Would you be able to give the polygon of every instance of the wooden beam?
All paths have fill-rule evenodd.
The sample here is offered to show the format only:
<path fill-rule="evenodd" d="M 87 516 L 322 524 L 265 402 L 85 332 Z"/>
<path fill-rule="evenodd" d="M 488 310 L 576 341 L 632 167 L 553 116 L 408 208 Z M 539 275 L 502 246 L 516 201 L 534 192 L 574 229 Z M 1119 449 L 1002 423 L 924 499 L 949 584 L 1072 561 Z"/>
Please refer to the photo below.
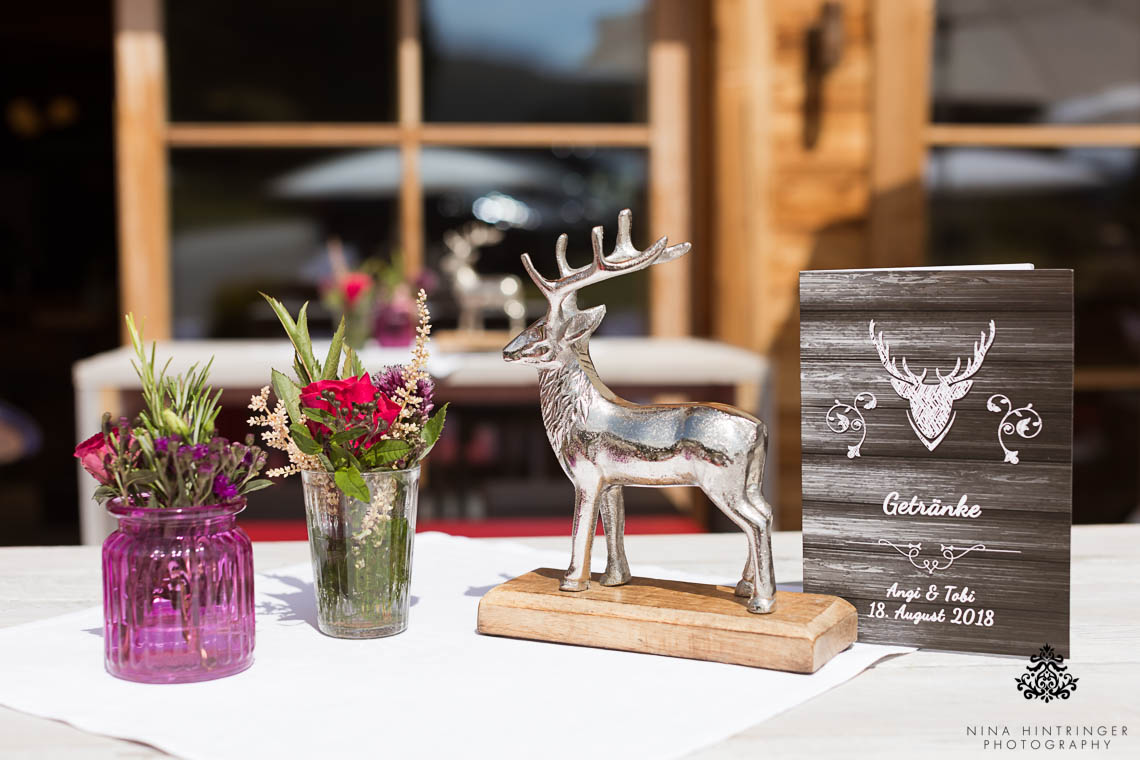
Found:
<path fill-rule="evenodd" d="M 172 323 L 167 180 L 167 159 L 164 131 L 166 117 L 165 56 L 159 0 L 115 0 L 115 76 L 116 80 L 115 123 L 119 246 L 119 283 L 120 309 L 145 320 L 146 338 L 160 339 L 172 336 Z M 121 339 L 128 342 L 124 326 Z"/>
<path fill-rule="evenodd" d="M 1089 367 L 1076 367 L 1074 375 L 1074 389 L 1078 391 L 1135 391 L 1140 390 L 1140 367 L 1099 367 L 1091 366 Z"/>
<path fill-rule="evenodd" d="M 690 5 L 682 0 L 655 0 L 652 11 L 652 34 L 649 47 L 648 76 L 649 189 L 650 228 L 648 234 L 653 239 L 667 234 L 673 242 L 689 241 L 692 229 L 690 106 Z M 690 335 L 692 319 L 691 259 L 687 256 L 666 266 L 652 267 L 649 272 L 650 335 L 674 337 Z"/>
<path fill-rule="evenodd" d="M 960 124 L 929 124 L 925 130 L 925 143 L 932 146 L 981 146 L 1026 147 L 1117 146 L 1140 146 L 1140 125 L 1124 124 L 1085 125 L 1051 124 L 982 125 Z"/>
<path fill-rule="evenodd" d="M 649 126 L 641 124 L 503 124 L 493 123 L 461 124 L 424 124 L 406 127 L 392 123 L 341 124 L 337 123 L 261 123 L 237 124 L 184 122 L 168 124 L 164 135 L 170 147 L 322 147 L 397 146 L 406 140 L 423 144 L 468 147 L 648 147 L 650 140 Z"/>
<path fill-rule="evenodd" d="M 922 183 L 926 151 L 926 129 L 930 105 L 929 86 L 934 15 L 933 0 L 874 0 L 872 8 L 872 144 L 870 238 L 871 242 L 871 265 L 877 267 L 920 265 L 925 259 L 926 201 Z"/>
<path fill-rule="evenodd" d="M 550 147 L 554 146 L 577 147 L 644 147 L 650 144 L 650 128 L 642 124 L 572 124 L 552 123 L 546 124 L 434 123 L 423 125 L 419 131 L 419 139 L 426 144 L 498 147 Z"/>
<path fill-rule="evenodd" d="M 324 124 L 320 123 L 288 124 L 261 123 L 241 124 L 175 123 L 167 126 L 165 131 L 167 144 L 173 147 L 291 147 L 399 145 L 402 132 L 397 124 Z"/>
<path fill-rule="evenodd" d="M 650 143 L 650 128 L 643 124 L 518 124 L 476 123 L 423 124 L 406 128 L 396 123 L 260 123 L 238 124 L 184 122 L 168 124 L 165 131 L 167 145 L 174 147 L 320 147 L 399 146 L 405 139 L 423 144 L 468 147 L 648 147 Z"/>
<path fill-rule="evenodd" d="M 398 97 L 398 120 L 401 131 L 400 143 L 402 171 L 400 200 L 400 238 L 405 272 L 411 277 L 420 272 L 424 264 L 423 193 L 419 165 L 420 145 L 415 136 L 422 123 L 422 53 L 420 39 L 419 7 L 417 0 L 399 0 L 397 9 L 399 29 L 397 63 Z"/>

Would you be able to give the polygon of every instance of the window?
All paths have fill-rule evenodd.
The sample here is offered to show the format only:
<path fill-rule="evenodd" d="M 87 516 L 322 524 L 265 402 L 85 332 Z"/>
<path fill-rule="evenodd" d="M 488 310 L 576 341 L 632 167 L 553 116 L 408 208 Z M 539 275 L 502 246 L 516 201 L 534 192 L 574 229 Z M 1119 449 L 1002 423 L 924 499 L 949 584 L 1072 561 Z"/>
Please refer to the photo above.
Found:
<path fill-rule="evenodd" d="M 1121 521 L 1140 505 L 1140 480 L 1135 476 L 1140 447 L 1135 431 L 1140 428 L 1140 49 L 1140 12 L 1127 0 L 1044 2 L 1029 0 L 937 0 L 931 22 L 929 123 L 920 130 L 925 174 L 927 261 L 936 264 L 1030 261 L 1039 267 L 1072 268 L 1075 272 L 1076 365 L 1074 411 L 1074 520 L 1081 522 Z"/>
<path fill-rule="evenodd" d="M 604 224 L 612 234 L 620 208 L 633 208 L 637 237 L 647 240 L 657 229 L 687 240 L 691 225 L 687 194 L 653 189 L 689 187 L 688 41 L 677 34 L 691 8 L 674 0 L 595 0 L 541 7 L 523 0 L 392 0 L 385 2 L 290 0 L 275 4 L 144 0 L 116 0 L 122 307 L 147 315 L 149 332 L 177 337 L 248 337 L 276 334 L 256 295 L 259 289 L 306 297 L 323 275 L 323 246 L 336 237 L 351 257 L 399 255 L 410 275 L 436 266 L 443 232 L 477 218 L 510 231 L 502 243 L 483 252 L 481 270 L 518 272 L 518 254 L 527 251 L 552 264 L 554 239 L 564 230 L 584 257 L 590 227 Z M 615 292 L 591 294 L 610 299 L 610 332 L 686 334 L 689 317 L 687 264 L 664 272 L 614 281 Z"/>

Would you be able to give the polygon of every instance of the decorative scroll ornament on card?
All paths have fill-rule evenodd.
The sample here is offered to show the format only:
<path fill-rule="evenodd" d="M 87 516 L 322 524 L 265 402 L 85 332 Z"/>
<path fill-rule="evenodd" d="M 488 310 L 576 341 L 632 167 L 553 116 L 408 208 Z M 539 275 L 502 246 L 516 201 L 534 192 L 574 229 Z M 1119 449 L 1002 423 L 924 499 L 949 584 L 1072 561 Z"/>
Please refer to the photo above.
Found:
<path fill-rule="evenodd" d="M 862 410 L 871 410 L 877 406 L 877 400 L 873 393 L 867 392 L 861 392 L 854 397 L 852 404 L 847 404 L 836 399 L 834 405 L 828 410 L 825 418 L 827 426 L 833 433 L 842 434 L 849 432 L 859 433 L 860 437 L 856 445 L 848 445 L 847 458 L 859 457 L 861 447 L 866 438 L 866 423 L 863 415 L 859 408 L 862 403 Z"/>
<path fill-rule="evenodd" d="M 1037 436 L 1041 431 L 1043 422 L 1031 403 L 1015 409 L 1009 398 L 1002 394 L 994 394 L 987 400 L 987 410 L 996 413 L 1004 413 L 998 428 L 998 440 L 1004 452 L 1004 463 L 1019 464 L 1019 451 L 1009 449 L 1006 445 L 1004 437 L 1015 434 L 1024 439 L 1031 439 Z"/>
<path fill-rule="evenodd" d="M 955 561 L 972 552 L 1014 553 L 1021 554 L 1019 550 L 990 549 L 980 542 L 967 547 L 960 547 L 953 545 L 940 544 L 941 558 L 921 558 L 922 543 L 896 544 L 886 539 L 880 539 L 876 542 L 850 542 L 856 544 L 889 546 L 909 561 L 916 568 L 924 571 L 931 575 L 937 572 L 949 569 Z"/>
<path fill-rule="evenodd" d="M 962 369 L 961 357 L 957 359 L 954 369 L 944 376 L 936 367 L 937 382 L 925 383 L 928 372 L 925 368 L 918 377 L 910 371 L 904 356 L 901 371 L 892 355 L 882 332 L 875 334 L 875 320 L 869 322 L 869 335 L 877 351 L 882 365 L 890 377 L 890 382 L 896 393 L 910 404 L 907 417 L 915 434 L 928 450 L 933 451 L 944 439 L 957 417 L 953 407 L 954 402 L 964 397 L 972 387 L 973 377 L 980 369 L 996 335 L 994 320 L 989 321 L 989 335 L 982 331 L 979 341 L 974 343 L 973 356 Z"/>

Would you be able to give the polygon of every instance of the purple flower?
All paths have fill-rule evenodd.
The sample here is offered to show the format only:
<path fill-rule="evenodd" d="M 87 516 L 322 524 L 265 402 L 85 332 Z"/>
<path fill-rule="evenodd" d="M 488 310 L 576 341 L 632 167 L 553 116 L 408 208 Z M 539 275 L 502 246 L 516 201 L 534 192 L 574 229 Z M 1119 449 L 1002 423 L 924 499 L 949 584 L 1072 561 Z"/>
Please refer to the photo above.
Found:
<path fill-rule="evenodd" d="M 394 398 L 396 389 L 404 387 L 404 368 L 400 365 L 390 365 L 385 367 L 380 371 L 373 374 L 373 385 L 390 398 Z"/>
<path fill-rule="evenodd" d="M 161 453 L 167 453 L 170 445 L 170 437 L 164 437 L 155 438 L 154 445 L 155 451 Z"/>
<path fill-rule="evenodd" d="M 430 377 L 419 380 L 417 384 L 416 394 L 423 400 L 420 410 L 426 418 L 431 413 L 434 408 L 434 393 L 435 387 L 434 382 Z"/>
<path fill-rule="evenodd" d="M 390 365 L 373 374 L 373 385 L 390 398 L 398 402 L 397 389 L 404 387 L 406 381 L 404 372 L 405 368 L 401 365 Z M 416 395 L 424 400 L 419 409 L 425 418 L 429 415 L 434 408 L 434 381 L 430 378 L 423 378 L 417 382 Z"/>
<path fill-rule="evenodd" d="M 197 461 L 202 459 L 208 455 L 209 451 L 208 444 L 200 443 L 193 446 L 193 459 Z"/>
<path fill-rule="evenodd" d="M 214 495 L 223 503 L 229 502 L 237 498 L 239 494 L 238 489 L 228 478 L 225 474 L 218 474 L 214 480 L 213 489 Z"/>

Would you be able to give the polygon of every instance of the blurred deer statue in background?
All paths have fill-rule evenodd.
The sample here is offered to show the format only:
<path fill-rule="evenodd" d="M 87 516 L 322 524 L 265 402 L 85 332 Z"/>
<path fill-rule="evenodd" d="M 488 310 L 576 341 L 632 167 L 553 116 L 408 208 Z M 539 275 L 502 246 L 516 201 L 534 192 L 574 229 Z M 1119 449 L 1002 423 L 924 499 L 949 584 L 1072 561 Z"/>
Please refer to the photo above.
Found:
<path fill-rule="evenodd" d="M 748 597 L 747 609 L 758 614 L 773 611 L 775 592 L 771 546 L 772 510 L 761 494 L 768 435 L 763 421 L 725 404 L 682 404 L 636 405 L 617 396 L 599 379 L 589 354 L 589 339 L 604 318 L 605 305 L 579 310 L 575 294 L 586 286 L 676 259 L 690 251 L 689 243 L 668 247 L 664 237 L 642 252 L 630 242 L 631 212 L 621 211 L 615 248 L 608 256 L 603 251 L 603 228 L 592 229 L 593 262 L 573 269 L 566 260 L 567 235 L 559 236 L 555 250 L 559 279 L 543 279 L 526 253 L 521 263 L 548 302 L 548 313 L 516 336 L 504 350 L 504 360 L 535 365 L 539 372 L 541 413 L 554 453 L 576 489 L 571 561 L 560 587 L 563 591 L 582 591 L 589 587 L 592 544 L 600 512 L 607 545 L 607 566 L 601 581 L 605 586 L 628 583 L 630 574 L 624 548 L 623 486 L 698 486 L 746 534 L 749 554 L 735 594 Z"/>
<path fill-rule="evenodd" d="M 442 237 L 448 252 L 441 261 L 441 268 L 448 278 L 460 311 L 458 328 L 465 331 L 482 331 L 484 326 L 484 312 L 488 310 L 500 311 L 506 314 L 510 322 L 509 330 L 516 332 L 523 328 L 525 317 L 522 283 L 519 277 L 512 275 L 480 275 L 475 269 L 479 248 L 498 243 L 503 237 L 502 230 L 477 222 L 472 222 L 457 230 L 448 230 Z"/>

